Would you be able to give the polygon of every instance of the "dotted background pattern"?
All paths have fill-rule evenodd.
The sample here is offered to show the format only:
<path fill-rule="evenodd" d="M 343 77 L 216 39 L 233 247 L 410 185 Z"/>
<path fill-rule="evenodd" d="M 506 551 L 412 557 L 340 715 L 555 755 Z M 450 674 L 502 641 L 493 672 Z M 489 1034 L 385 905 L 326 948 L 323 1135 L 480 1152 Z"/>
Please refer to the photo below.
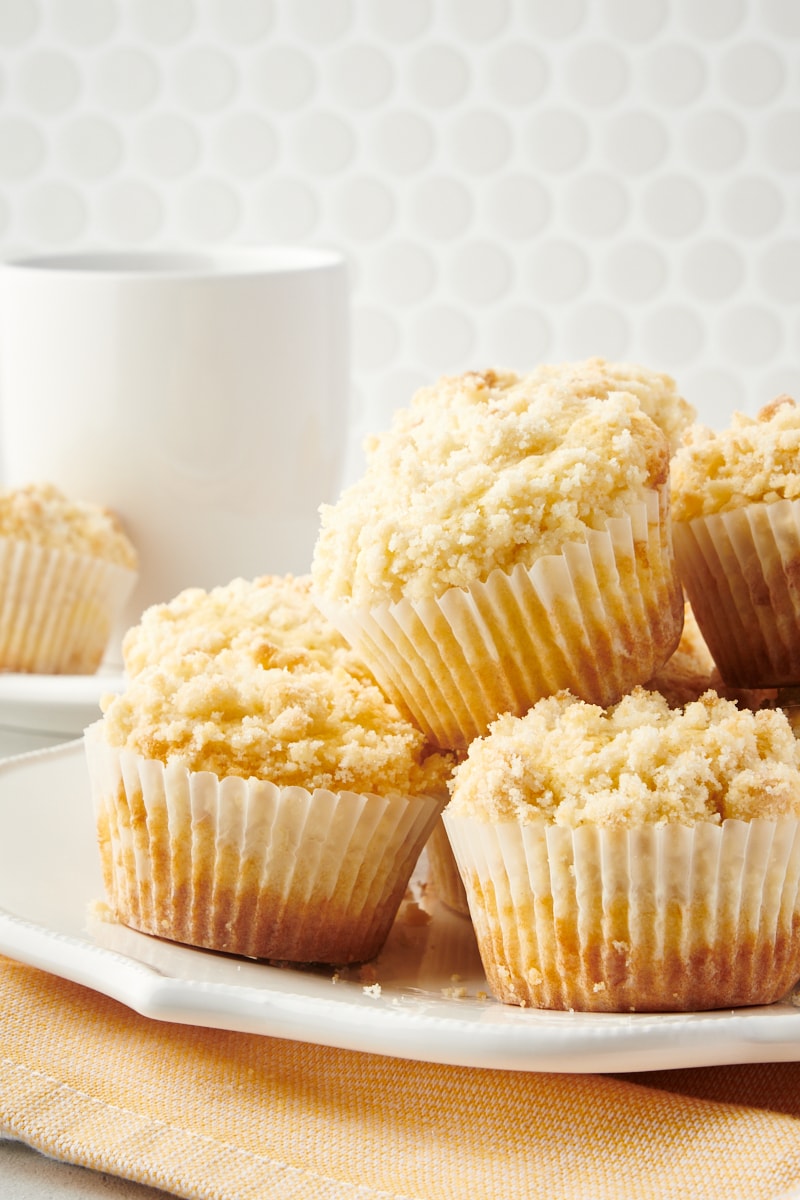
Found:
<path fill-rule="evenodd" d="M 489 365 L 529 369 L 535 362 L 603 354 L 669 370 L 707 423 L 720 427 L 734 407 L 752 412 L 781 390 L 800 395 L 800 12 L 799 0 L 0 0 L 0 255 L 93 248 L 170 249 L 277 242 L 332 246 L 344 250 L 351 268 L 353 312 L 353 446 L 439 373 Z"/>

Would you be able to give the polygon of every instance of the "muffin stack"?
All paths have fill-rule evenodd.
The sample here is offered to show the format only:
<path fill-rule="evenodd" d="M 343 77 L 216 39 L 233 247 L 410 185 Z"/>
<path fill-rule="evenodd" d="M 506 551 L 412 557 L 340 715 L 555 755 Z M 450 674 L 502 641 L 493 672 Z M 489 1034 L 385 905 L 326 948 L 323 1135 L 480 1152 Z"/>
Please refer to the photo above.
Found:
<path fill-rule="evenodd" d="M 368 446 L 365 473 L 323 510 L 310 579 L 238 581 L 213 593 L 191 591 L 146 614 L 124 645 L 131 684 L 86 735 L 107 889 L 119 918 L 151 932 L 218 949 L 292 961 L 358 962 L 379 951 L 420 848 L 427 841 L 442 897 L 469 908 L 491 989 L 508 1004 L 607 1011 L 674 1010 L 772 1002 L 800 978 L 800 745 L 774 696 L 797 678 L 799 538 L 793 508 L 800 500 L 796 409 L 782 399 L 752 423 L 737 417 L 730 435 L 703 433 L 669 376 L 595 359 L 538 368 L 530 374 L 471 372 L 423 389 Z"/>
<path fill-rule="evenodd" d="M 323 516 L 313 567 L 319 603 L 397 705 L 435 744 L 464 758 L 450 779 L 451 800 L 443 815 L 492 990 L 507 1003 L 590 1010 L 673 1010 L 771 1002 L 800 977 L 800 750 L 783 711 L 753 711 L 706 687 L 718 671 L 722 690 L 766 688 L 787 680 L 753 667 L 754 639 L 729 623 L 718 640 L 736 643 L 745 669 L 733 672 L 712 637 L 705 610 L 716 611 L 728 560 L 720 555 L 694 589 L 690 584 L 696 551 L 682 535 L 690 497 L 716 484 L 705 460 L 691 479 L 686 459 L 706 436 L 692 427 L 693 412 L 666 376 L 596 360 L 540 368 L 528 376 L 491 372 L 448 379 L 420 392 L 387 433 L 369 443 L 366 473 Z M 759 626 L 784 628 L 797 649 L 798 616 L 781 597 L 795 585 L 800 558 L 782 511 L 800 492 L 785 496 L 767 471 L 766 517 L 746 508 L 755 548 L 742 571 L 752 594 L 764 597 Z M 781 404 L 760 421 L 782 426 L 773 437 L 796 467 L 800 460 Z M 684 578 L 691 601 L 692 636 L 683 643 Z M 672 490 L 679 496 L 681 524 L 673 533 Z"/>

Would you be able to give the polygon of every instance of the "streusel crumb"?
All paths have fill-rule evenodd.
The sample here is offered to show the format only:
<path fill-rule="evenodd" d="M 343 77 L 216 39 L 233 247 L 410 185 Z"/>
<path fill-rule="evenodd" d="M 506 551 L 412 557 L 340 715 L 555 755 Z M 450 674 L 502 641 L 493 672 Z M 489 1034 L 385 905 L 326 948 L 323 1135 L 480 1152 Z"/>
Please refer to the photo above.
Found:
<path fill-rule="evenodd" d="M 781 396 L 761 409 L 755 418 L 739 412 L 734 413 L 729 427 L 719 433 L 699 424 L 691 426 L 672 462 L 672 510 L 675 520 L 687 521 L 699 516 L 728 511 L 753 502 L 772 502 L 783 499 L 800 499 L 800 409 L 789 396 Z"/>
<path fill-rule="evenodd" d="M 613 379 L 613 369 L 594 359 L 589 363 L 542 367 L 525 377 L 509 371 L 472 372 L 442 379 L 417 393 L 410 406 L 397 412 L 389 430 L 368 440 L 366 473 L 333 504 L 321 508 L 321 527 L 312 565 L 314 583 L 328 599 L 370 604 L 401 598 L 420 599 L 487 578 L 494 569 L 511 570 L 519 563 L 529 566 L 542 555 L 560 552 L 566 542 L 585 540 L 587 529 L 604 529 L 608 519 L 625 515 L 645 490 L 665 484 L 669 469 L 669 439 L 643 409 L 638 396 Z"/>
<path fill-rule="evenodd" d="M 33 483 L 20 487 L 0 491 L 0 536 L 34 543 L 45 547 L 101 559 L 132 569 L 137 567 L 139 556 L 116 515 L 109 509 L 87 501 L 70 499 L 55 485 L 47 483 Z"/>
<path fill-rule="evenodd" d="M 573 828 L 586 824 L 606 826 L 675 822 L 685 824 L 736 818 L 800 816 L 800 745 L 781 710 L 741 711 L 735 703 L 710 692 L 681 709 L 671 709 L 662 695 L 639 688 L 608 710 L 582 702 L 565 692 L 539 701 L 524 717 L 500 716 L 485 737 L 473 742 L 463 763 L 456 768 L 451 783 L 450 812 L 492 820 L 545 820 Z"/>
<path fill-rule="evenodd" d="M 596 356 L 584 362 L 570 365 L 569 369 L 574 372 L 573 392 L 588 397 L 608 395 L 613 392 L 623 391 L 636 396 L 643 410 L 662 430 L 668 438 L 671 454 L 679 448 L 684 434 L 696 418 L 696 410 L 678 391 L 674 379 L 668 375 L 632 363 L 610 363 Z M 564 363 L 551 366 L 543 366 L 538 369 L 544 375 L 551 373 L 555 379 L 562 378 L 565 370 Z"/>
<path fill-rule="evenodd" d="M 128 674 L 133 676 L 149 664 L 162 662 L 167 655 L 184 656 L 194 650 L 215 654 L 226 648 L 245 648 L 252 654 L 259 643 L 265 641 L 290 649 L 302 649 L 324 666 L 342 665 L 355 675 L 365 675 L 365 669 L 338 632 L 316 607 L 312 599 L 310 576 L 262 575 L 253 580 L 238 578 L 207 591 L 197 587 L 185 589 L 169 602 L 152 606 L 144 612 L 138 624 L 127 631 L 123 641 L 123 659 Z"/>
<path fill-rule="evenodd" d="M 422 734 L 406 721 L 373 683 L 357 678 L 340 666 L 325 668 L 308 652 L 283 648 L 262 640 L 253 646 L 221 649 L 216 655 L 197 650 L 143 668 L 120 695 L 103 697 L 103 735 L 108 743 L 166 763 L 177 761 L 191 770 L 268 779 L 279 785 L 388 794 L 442 792 L 451 765 L 448 756 L 429 753 Z"/>

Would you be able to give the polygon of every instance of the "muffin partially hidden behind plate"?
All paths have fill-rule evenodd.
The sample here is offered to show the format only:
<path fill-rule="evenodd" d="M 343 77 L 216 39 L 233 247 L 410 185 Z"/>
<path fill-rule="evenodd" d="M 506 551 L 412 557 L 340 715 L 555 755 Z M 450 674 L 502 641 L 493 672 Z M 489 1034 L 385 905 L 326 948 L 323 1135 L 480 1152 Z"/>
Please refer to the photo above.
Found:
<path fill-rule="evenodd" d="M 138 554 L 115 514 L 100 505 L 68 498 L 52 484 L 39 483 L 0 492 L 0 671 L 43 674 L 93 674 L 101 664 L 115 622 L 135 582 L 138 568 Z"/>
<path fill-rule="evenodd" d="M 744 711 L 712 692 L 682 708 L 671 710 L 664 696 L 639 688 L 608 711 L 564 693 L 538 702 L 524 717 L 501 716 L 454 771 L 451 803 L 442 815 L 465 885 L 488 982 L 499 1000 L 524 1006 L 592 1011 L 686 1011 L 771 1003 L 786 994 L 800 976 L 800 746 L 781 710 Z"/>
<path fill-rule="evenodd" d="M 293 621 L 283 628 L 262 621 L 225 632 L 217 649 L 196 629 L 185 636 L 206 648 L 188 648 L 185 638 L 177 654 L 160 642 L 161 662 L 145 660 L 123 694 L 103 699 L 103 717 L 86 731 L 85 738 L 107 899 L 118 920 L 142 931 L 200 947 L 276 960 L 341 964 L 374 958 L 385 941 L 419 854 L 445 802 L 450 759 L 429 751 L 421 734 L 398 713 L 372 681 L 326 659 L 327 652 L 290 645 Z M 293 581 L 273 580 L 291 606 Z M 306 594 L 297 591 L 297 620 L 308 614 Z M 199 608 L 215 609 L 199 590 L 194 599 Z"/>

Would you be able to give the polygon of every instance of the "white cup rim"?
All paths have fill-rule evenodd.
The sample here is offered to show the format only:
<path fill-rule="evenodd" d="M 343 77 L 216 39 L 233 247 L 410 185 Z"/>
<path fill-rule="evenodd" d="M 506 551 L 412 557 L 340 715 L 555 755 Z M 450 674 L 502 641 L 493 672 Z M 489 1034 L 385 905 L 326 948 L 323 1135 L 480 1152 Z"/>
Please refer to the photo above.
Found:
<path fill-rule="evenodd" d="M 78 275 L 85 279 L 136 278 L 151 278 L 185 280 L 205 278 L 238 277 L 301 272 L 339 266 L 344 263 L 343 255 L 332 249 L 290 245 L 248 246 L 206 250 L 165 250 L 141 251 L 91 250 L 24 255 L 0 261 L 0 270 L 30 273 L 42 272 L 61 276 Z"/>

